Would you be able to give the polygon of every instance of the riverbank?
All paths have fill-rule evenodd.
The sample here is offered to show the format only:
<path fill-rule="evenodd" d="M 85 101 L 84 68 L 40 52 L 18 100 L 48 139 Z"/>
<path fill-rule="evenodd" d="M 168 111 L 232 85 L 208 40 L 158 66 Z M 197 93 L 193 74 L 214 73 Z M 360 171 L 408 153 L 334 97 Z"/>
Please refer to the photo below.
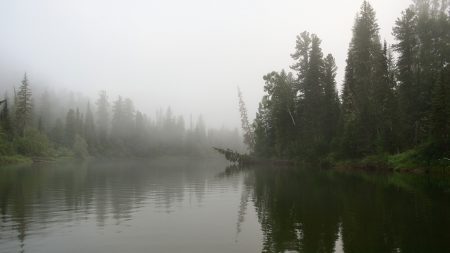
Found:
<path fill-rule="evenodd" d="M 5 156 L 0 156 L 0 166 L 8 165 L 23 164 L 29 164 L 33 163 L 33 160 L 29 157 L 24 156 L 20 155 L 3 155 Z"/>
<path fill-rule="evenodd" d="M 439 158 L 428 158 L 420 151 L 414 149 L 402 153 L 391 155 L 378 155 L 368 156 L 362 159 L 338 161 L 334 163 L 333 167 L 338 170 L 354 170 L 377 171 L 388 171 L 406 173 L 414 173 L 418 174 L 425 173 L 441 173 L 450 174 L 450 159 L 445 157 Z"/>
<path fill-rule="evenodd" d="M 239 153 L 229 149 L 213 148 L 219 153 L 225 156 L 228 161 L 241 166 L 256 165 L 271 165 L 276 166 L 280 165 L 287 166 L 297 166 L 306 165 L 323 169 L 350 170 L 373 171 L 412 173 L 418 174 L 423 173 L 441 173 L 450 174 L 450 159 L 445 157 L 439 158 L 434 158 L 420 149 L 415 149 L 392 155 L 385 154 L 368 156 L 361 159 L 343 160 L 337 159 L 331 156 L 325 159 L 306 162 L 302 160 L 287 160 L 260 158 L 251 155 Z"/>

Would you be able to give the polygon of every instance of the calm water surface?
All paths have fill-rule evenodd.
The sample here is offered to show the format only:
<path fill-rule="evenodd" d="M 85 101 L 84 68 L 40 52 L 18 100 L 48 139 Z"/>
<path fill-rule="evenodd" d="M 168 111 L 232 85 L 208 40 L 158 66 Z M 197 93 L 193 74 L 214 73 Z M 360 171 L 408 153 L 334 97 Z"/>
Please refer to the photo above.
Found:
<path fill-rule="evenodd" d="M 0 252 L 248 252 L 425 252 L 450 252 L 450 180 L 412 175 L 322 172 L 311 169 L 290 169 L 256 168 L 243 170 L 233 167 L 227 167 L 228 163 L 219 158 L 203 159 L 168 157 L 153 160 L 129 161 L 93 161 L 82 163 L 70 162 L 33 166 L 0 168 Z"/>

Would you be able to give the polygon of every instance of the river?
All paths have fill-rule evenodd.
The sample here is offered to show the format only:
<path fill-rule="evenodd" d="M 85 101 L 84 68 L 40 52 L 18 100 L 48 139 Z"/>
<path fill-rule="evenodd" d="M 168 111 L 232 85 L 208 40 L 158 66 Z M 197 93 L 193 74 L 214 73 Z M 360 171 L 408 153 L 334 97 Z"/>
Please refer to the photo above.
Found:
<path fill-rule="evenodd" d="M 437 177 L 407 174 L 388 174 L 356 172 L 319 171 L 313 168 L 262 168 L 241 169 L 231 166 L 219 156 L 206 159 L 183 157 L 164 157 L 150 160 L 94 160 L 86 162 L 59 162 L 26 166 L 0 167 L 0 252 L 200 252 L 377 252 L 450 252 L 450 180 L 441 176 Z"/>

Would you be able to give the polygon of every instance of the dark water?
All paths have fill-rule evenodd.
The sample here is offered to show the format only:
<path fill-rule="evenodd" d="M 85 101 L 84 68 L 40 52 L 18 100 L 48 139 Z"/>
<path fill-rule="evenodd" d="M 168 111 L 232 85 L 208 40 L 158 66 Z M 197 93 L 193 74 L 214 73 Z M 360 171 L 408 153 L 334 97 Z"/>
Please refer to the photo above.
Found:
<path fill-rule="evenodd" d="M 203 160 L 171 157 L 147 161 L 93 161 L 86 163 L 61 163 L 28 167 L 0 167 L 0 252 L 247 252 L 436 252 L 450 252 L 450 187 L 449 180 L 414 175 L 320 172 L 314 170 L 255 168 L 247 171 L 231 167 L 226 169 L 227 163 L 219 158 Z"/>

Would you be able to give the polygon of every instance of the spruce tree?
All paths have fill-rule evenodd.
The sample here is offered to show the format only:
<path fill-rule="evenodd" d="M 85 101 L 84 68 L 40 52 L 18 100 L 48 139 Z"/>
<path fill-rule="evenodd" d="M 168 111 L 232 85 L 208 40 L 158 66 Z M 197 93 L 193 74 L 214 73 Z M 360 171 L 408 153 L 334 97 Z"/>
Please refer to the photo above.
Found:
<path fill-rule="evenodd" d="M 84 136 L 88 145 L 88 149 L 91 154 L 95 152 L 96 148 L 97 141 L 96 136 L 96 131 L 94 118 L 93 113 L 90 106 L 90 102 L 88 102 L 86 108 L 85 118 L 84 123 Z"/>
<path fill-rule="evenodd" d="M 70 109 L 67 114 L 66 117 L 64 132 L 64 142 L 66 146 L 67 147 L 72 148 L 75 140 L 75 136 L 77 135 L 77 125 L 76 114 L 74 110 Z"/>
<path fill-rule="evenodd" d="M 343 94 L 343 133 L 341 146 L 342 155 L 349 157 L 359 157 L 371 154 L 375 152 L 378 135 L 380 131 L 377 122 L 377 109 L 383 106 L 382 98 L 385 94 L 382 91 L 386 85 L 380 75 L 384 71 L 382 65 L 382 60 L 383 54 L 378 33 L 378 27 L 375 16 L 375 12 L 368 2 L 364 0 L 360 12 L 356 18 L 353 30 L 353 37 L 349 47 Z"/>
<path fill-rule="evenodd" d="M 331 148 L 331 143 L 336 136 L 338 128 L 340 113 L 340 105 L 339 96 L 336 87 L 336 73 L 337 69 L 334 57 L 329 53 L 324 60 L 323 81 L 322 79 L 324 92 L 323 109 L 324 109 L 323 116 L 323 120 L 322 129 L 324 136 L 324 141 L 329 144 L 327 148 L 329 152 Z"/>
<path fill-rule="evenodd" d="M 111 132 L 112 138 L 122 138 L 123 134 L 124 122 L 124 109 L 123 100 L 121 96 L 119 96 L 116 101 L 114 101 L 112 109 L 113 110 L 111 128 Z"/>
<path fill-rule="evenodd" d="M 108 97 L 106 91 L 100 91 L 98 99 L 96 103 L 97 107 L 97 118 L 96 116 L 97 122 L 99 143 L 103 145 L 106 143 L 108 134 L 109 126 L 109 106 Z"/>
<path fill-rule="evenodd" d="M 21 136 L 23 136 L 25 128 L 31 124 L 32 114 L 32 94 L 26 73 L 23 80 L 16 97 L 15 112 L 15 121 L 18 133 Z"/>
<path fill-rule="evenodd" d="M 398 92 L 398 98 L 400 125 L 399 131 L 401 136 L 400 145 L 402 148 L 411 147 L 417 140 L 415 133 L 415 129 L 420 116 L 416 101 L 419 96 L 419 89 L 416 77 L 418 41 L 416 34 L 416 15 L 413 9 L 409 8 L 403 12 L 401 17 L 397 19 L 396 24 L 393 30 L 393 33 L 398 43 L 394 45 L 394 49 L 398 54 L 397 67 L 399 83 Z"/>

